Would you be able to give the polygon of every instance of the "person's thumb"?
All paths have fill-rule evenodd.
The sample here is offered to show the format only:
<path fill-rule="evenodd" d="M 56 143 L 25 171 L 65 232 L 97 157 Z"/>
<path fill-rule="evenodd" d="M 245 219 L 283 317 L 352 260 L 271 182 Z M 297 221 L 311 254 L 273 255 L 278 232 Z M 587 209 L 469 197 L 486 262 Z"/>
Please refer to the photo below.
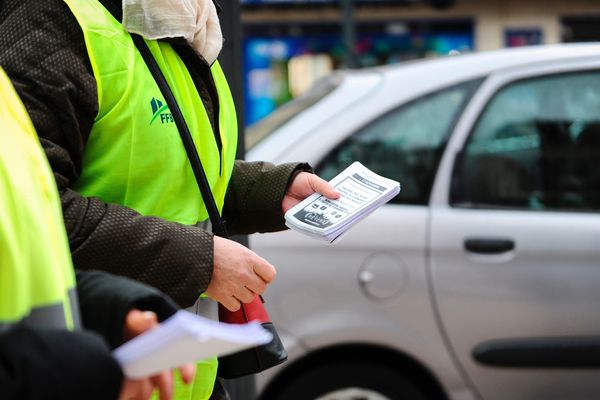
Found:
<path fill-rule="evenodd" d="M 340 197 L 341 193 L 330 184 L 330 183 L 315 175 L 310 176 L 310 185 L 314 191 L 319 193 L 330 199 L 336 199 Z"/>
<path fill-rule="evenodd" d="M 128 340 L 152 328 L 158 324 L 158 320 L 156 314 L 150 311 L 145 311 L 143 312 L 139 310 L 133 309 L 127 314 L 125 322 L 125 339 Z"/>

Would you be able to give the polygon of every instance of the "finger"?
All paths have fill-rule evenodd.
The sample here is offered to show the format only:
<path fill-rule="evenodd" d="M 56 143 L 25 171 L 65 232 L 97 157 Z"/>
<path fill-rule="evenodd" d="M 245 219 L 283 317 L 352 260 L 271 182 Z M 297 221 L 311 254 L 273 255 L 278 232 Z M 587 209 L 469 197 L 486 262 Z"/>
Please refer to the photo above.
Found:
<path fill-rule="evenodd" d="M 234 312 L 239 310 L 241 306 L 240 301 L 233 297 L 229 297 L 220 302 L 221 304 L 230 311 Z"/>
<path fill-rule="evenodd" d="M 154 390 L 154 386 L 150 380 L 148 379 L 144 379 L 141 392 L 141 399 L 146 400 L 150 400 L 152 396 Z"/>
<path fill-rule="evenodd" d="M 246 284 L 246 288 L 251 291 L 255 294 L 263 294 L 266 289 L 267 284 L 262 279 L 262 278 L 257 276 L 257 277 L 250 282 Z"/>
<path fill-rule="evenodd" d="M 196 365 L 192 363 L 189 363 L 179 367 L 179 369 L 182 380 L 185 384 L 189 384 L 193 381 L 196 371 Z"/>
<path fill-rule="evenodd" d="M 256 295 L 256 294 L 244 286 L 243 288 L 241 288 L 236 292 L 235 296 L 240 302 L 245 303 L 251 303 L 254 299 Z"/>
<path fill-rule="evenodd" d="M 257 261 L 255 263 L 253 267 L 255 273 L 266 283 L 270 283 L 274 280 L 276 275 L 276 271 L 275 267 L 261 257 L 257 257 Z"/>
<path fill-rule="evenodd" d="M 159 391 L 160 396 L 160 400 L 170 400 L 172 396 L 172 392 L 173 380 L 171 371 L 164 371 L 159 374 L 152 377 L 151 380 L 153 384 Z"/>
<path fill-rule="evenodd" d="M 130 379 L 125 379 L 122 384 L 121 391 L 119 396 L 119 400 L 129 400 L 136 397 L 138 389 L 136 385 L 137 385 L 137 381 L 134 381 Z"/>
<path fill-rule="evenodd" d="M 337 190 L 328 182 L 324 180 L 316 175 L 311 175 L 309 179 L 309 183 L 311 187 L 314 191 L 319 193 L 331 199 L 336 199 L 340 197 L 341 193 Z"/>
<path fill-rule="evenodd" d="M 125 338 L 130 339 L 158 325 L 158 320 L 156 314 L 153 312 L 147 311 L 143 312 L 134 308 L 133 310 L 129 311 L 126 317 L 125 324 Z"/>
<path fill-rule="evenodd" d="M 153 385 L 150 379 L 141 379 L 135 381 L 135 392 L 128 400 L 134 399 L 137 400 L 149 400 L 152 394 L 153 390 Z"/>

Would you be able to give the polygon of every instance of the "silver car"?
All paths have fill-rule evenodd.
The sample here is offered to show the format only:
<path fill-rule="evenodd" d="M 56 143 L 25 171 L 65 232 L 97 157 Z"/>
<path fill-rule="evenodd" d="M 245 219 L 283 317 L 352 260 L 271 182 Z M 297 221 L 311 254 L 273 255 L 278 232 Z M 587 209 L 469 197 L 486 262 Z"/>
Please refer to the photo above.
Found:
<path fill-rule="evenodd" d="M 278 162 L 306 160 L 326 179 L 334 176 L 356 159 L 376 172 L 401 182 L 402 193 L 349 231 L 340 241 L 331 245 L 291 232 L 250 236 L 251 247 L 278 267 L 278 278 L 265 295 L 269 311 L 287 346 L 290 361 L 258 377 L 259 396 L 264 400 L 361 399 L 545 400 L 600 399 L 600 126 L 600 44 L 535 47 L 456 56 L 389 67 L 334 74 L 251 130 L 247 140 L 253 145 L 246 158 Z"/>

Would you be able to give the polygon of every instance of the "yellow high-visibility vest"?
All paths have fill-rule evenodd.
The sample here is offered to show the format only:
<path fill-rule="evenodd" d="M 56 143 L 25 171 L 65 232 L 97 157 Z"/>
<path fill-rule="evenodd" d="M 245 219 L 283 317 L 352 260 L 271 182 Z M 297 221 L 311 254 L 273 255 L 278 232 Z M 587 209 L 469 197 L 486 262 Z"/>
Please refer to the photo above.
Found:
<path fill-rule="evenodd" d="M 59 197 L 54 178 L 28 115 L 4 71 L 0 69 L 0 331 L 7 329 L 13 324 L 23 321 L 30 325 L 73 330 L 80 327 L 80 323 L 73 267 Z"/>

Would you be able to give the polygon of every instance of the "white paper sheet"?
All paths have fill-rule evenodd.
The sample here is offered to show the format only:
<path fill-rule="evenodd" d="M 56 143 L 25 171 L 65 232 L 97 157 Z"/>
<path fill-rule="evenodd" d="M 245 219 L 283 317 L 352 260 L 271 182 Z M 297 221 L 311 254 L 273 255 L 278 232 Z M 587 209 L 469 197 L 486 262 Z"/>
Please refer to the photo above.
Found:
<path fill-rule="evenodd" d="M 162 371 L 176 367 L 186 363 L 198 361 L 206 358 L 234 353 L 256 345 L 267 343 L 272 340 L 272 335 L 261 327 L 260 322 L 253 322 L 246 324 L 226 324 L 204 318 L 182 310 L 155 328 L 127 342 L 115 350 L 113 354 L 123 369 L 126 376 L 132 378 L 140 378 L 150 376 Z"/>

